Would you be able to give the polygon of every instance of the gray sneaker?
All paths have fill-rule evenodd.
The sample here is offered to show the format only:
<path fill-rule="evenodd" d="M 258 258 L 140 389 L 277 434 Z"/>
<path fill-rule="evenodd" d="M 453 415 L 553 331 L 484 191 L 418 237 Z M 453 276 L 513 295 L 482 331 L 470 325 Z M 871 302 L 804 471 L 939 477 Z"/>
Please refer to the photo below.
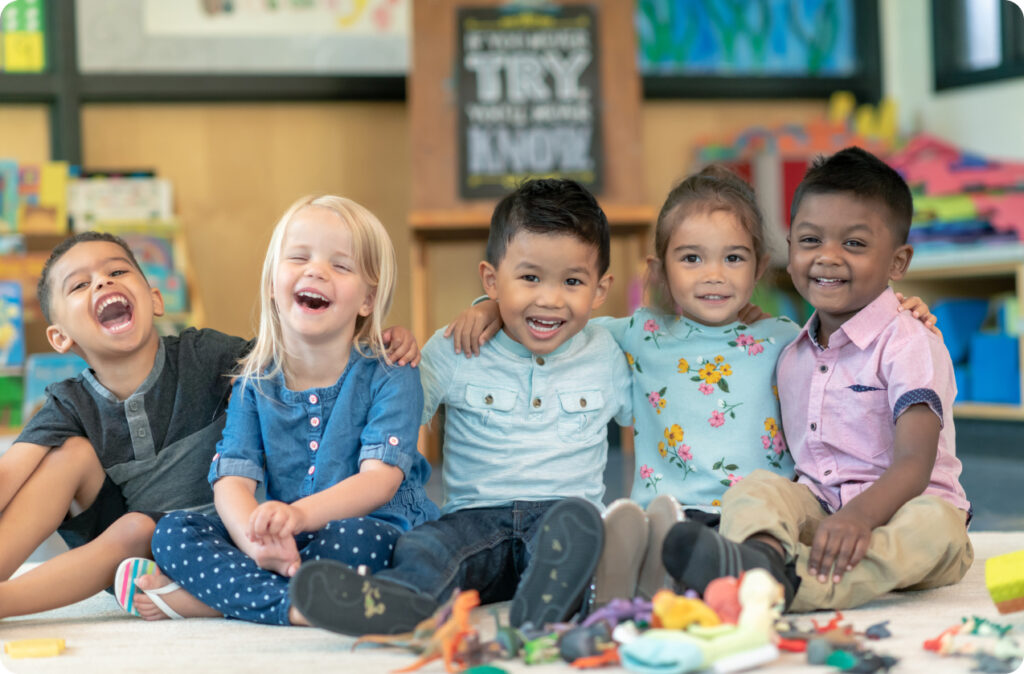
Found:
<path fill-rule="evenodd" d="M 591 605 L 593 609 L 600 608 L 613 599 L 631 599 L 635 596 L 641 566 L 648 548 L 648 525 L 646 515 L 636 502 L 624 498 L 614 501 L 603 515 L 604 546 L 594 577 L 594 590 Z"/>
<path fill-rule="evenodd" d="M 674 497 L 668 494 L 660 494 L 650 501 L 646 509 L 646 515 L 649 528 L 647 540 L 646 554 L 638 575 L 637 594 L 646 599 L 651 599 L 658 590 L 666 587 L 673 588 L 674 582 L 665 569 L 662 559 L 662 550 L 665 537 L 673 525 L 685 520 L 684 509 Z"/>

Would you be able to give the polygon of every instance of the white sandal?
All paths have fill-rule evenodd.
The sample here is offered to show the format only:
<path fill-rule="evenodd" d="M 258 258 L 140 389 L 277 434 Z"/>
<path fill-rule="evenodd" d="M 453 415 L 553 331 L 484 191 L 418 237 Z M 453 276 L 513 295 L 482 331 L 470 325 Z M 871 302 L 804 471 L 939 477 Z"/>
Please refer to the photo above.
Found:
<path fill-rule="evenodd" d="M 131 614 L 136 616 L 140 615 L 134 603 L 135 593 L 140 590 L 145 593 L 166 616 L 172 619 L 182 619 L 183 617 L 175 611 L 162 599 L 161 595 L 181 589 L 179 585 L 173 581 L 162 587 L 151 590 L 142 590 L 136 587 L 135 581 L 138 577 L 155 572 L 158 568 L 154 561 L 138 557 L 132 557 L 124 560 L 119 564 L 115 574 L 114 585 L 115 597 L 119 605 Z"/>

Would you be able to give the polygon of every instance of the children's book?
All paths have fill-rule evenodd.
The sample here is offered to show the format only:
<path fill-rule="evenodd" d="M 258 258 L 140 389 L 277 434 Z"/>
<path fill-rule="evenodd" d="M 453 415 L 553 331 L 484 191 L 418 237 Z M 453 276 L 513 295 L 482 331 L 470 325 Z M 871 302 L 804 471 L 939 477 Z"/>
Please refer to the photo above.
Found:
<path fill-rule="evenodd" d="M 44 162 L 38 169 L 38 179 L 32 190 L 22 190 L 22 198 L 19 213 L 19 231 L 31 234 L 62 234 L 67 232 L 69 165 L 66 161 Z M 32 172 L 22 172 L 25 178 L 31 180 Z"/>
<path fill-rule="evenodd" d="M 24 373 L 24 392 L 22 408 L 23 419 L 27 421 L 46 401 L 45 389 L 48 385 L 77 375 L 87 368 L 86 362 L 78 356 L 72 353 L 63 354 L 57 353 L 41 353 L 28 355 Z"/>
<path fill-rule="evenodd" d="M 97 224 L 106 221 L 134 221 L 165 220 L 173 217 L 171 183 L 164 179 L 144 177 L 124 177 L 120 178 L 93 178 L 72 180 L 69 186 L 69 211 L 74 232 L 96 229 Z"/>
<path fill-rule="evenodd" d="M 13 232 L 17 230 L 18 192 L 18 165 L 16 161 L 8 159 L 0 159 L 0 232 Z"/>
<path fill-rule="evenodd" d="M 17 281 L 0 281 L 0 372 L 19 368 L 24 364 L 25 354 L 24 327 L 24 316 L 22 296 L 22 285 Z"/>

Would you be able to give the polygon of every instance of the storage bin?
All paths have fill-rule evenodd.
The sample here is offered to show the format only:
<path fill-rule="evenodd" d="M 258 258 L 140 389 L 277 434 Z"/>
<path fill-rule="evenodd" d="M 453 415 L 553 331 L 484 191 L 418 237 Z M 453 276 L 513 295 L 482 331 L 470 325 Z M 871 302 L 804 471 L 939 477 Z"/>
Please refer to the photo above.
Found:
<path fill-rule="evenodd" d="M 971 373 L 969 384 L 971 401 L 1016 404 L 1020 404 L 1021 399 L 1020 382 L 1019 338 L 1008 335 L 981 333 L 977 333 L 970 338 L 969 360 Z"/>
<path fill-rule="evenodd" d="M 987 316 L 989 309 L 988 299 L 966 298 L 938 300 L 932 308 L 932 313 L 938 318 L 937 325 L 942 331 L 946 346 L 954 363 L 961 363 L 967 360 L 971 336 L 978 332 Z"/>

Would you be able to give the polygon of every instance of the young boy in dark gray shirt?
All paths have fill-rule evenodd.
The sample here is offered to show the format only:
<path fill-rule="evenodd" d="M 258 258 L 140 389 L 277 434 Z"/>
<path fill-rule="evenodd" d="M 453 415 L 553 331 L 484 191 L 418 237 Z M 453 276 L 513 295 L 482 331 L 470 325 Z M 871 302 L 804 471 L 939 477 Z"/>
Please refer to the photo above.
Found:
<path fill-rule="evenodd" d="M 150 287 L 130 249 L 118 237 L 89 231 L 66 240 L 51 253 L 39 284 L 39 300 L 48 322 L 47 337 L 56 352 L 78 352 L 90 366 L 82 374 L 48 387 L 46 405 L 34 415 L 11 448 L 0 457 L 0 535 L 0 617 L 37 612 L 73 603 L 110 586 L 118 562 L 130 556 L 149 557 L 151 532 L 163 510 L 212 508 L 212 494 L 205 477 L 223 426 L 230 385 L 229 374 L 248 347 L 248 341 L 211 330 L 188 329 L 176 336 L 159 337 L 153 319 L 164 312 L 160 291 Z M 7 580 L 39 544 L 56 530 L 73 549 L 12 580 Z"/>

